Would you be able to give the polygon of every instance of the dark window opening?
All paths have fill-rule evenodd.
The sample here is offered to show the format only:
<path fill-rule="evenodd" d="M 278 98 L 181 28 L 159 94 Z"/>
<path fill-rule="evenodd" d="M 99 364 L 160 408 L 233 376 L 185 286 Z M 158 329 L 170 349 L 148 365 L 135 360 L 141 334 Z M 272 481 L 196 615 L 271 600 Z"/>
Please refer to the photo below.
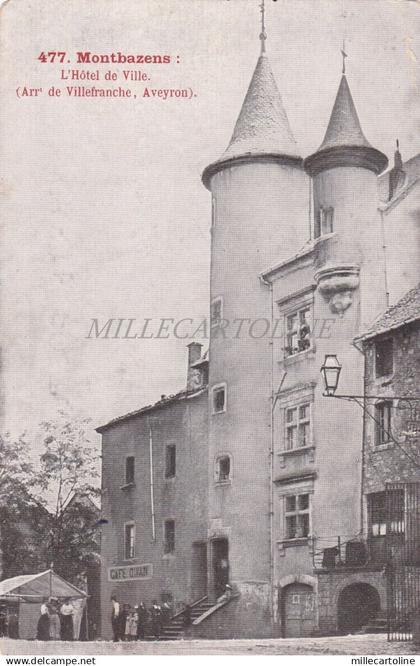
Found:
<path fill-rule="evenodd" d="M 175 524 L 174 520 L 166 520 L 164 524 L 164 553 L 167 554 L 175 552 Z"/>
<path fill-rule="evenodd" d="M 225 409 L 225 388 L 223 387 L 213 389 L 213 409 L 214 413 L 223 412 Z"/>
<path fill-rule="evenodd" d="M 392 401 L 383 401 L 375 405 L 376 419 L 376 445 L 381 445 L 392 441 L 392 436 L 391 432 L 392 426 Z"/>
<path fill-rule="evenodd" d="M 292 356 L 308 349 L 311 347 L 311 338 L 312 318 L 311 307 L 307 307 L 286 316 L 285 352 L 287 357 Z"/>
<path fill-rule="evenodd" d="M 230 456 L 224 456 L 219 458 L 218 459 L 216 465 L 216 480 L 219 482 L 226 481 L 230 480 L 231 466 Z"/>
<path fill-rule="evenodd" d="M 393 338 L 388 338 L 375 342 L 375 361 L 376 377 L 381 377 L 391 375 L 393 371 Z"/>
<path fill-rule="evenodd" d="M 220 325 L 222 320 L 222 300 L 223 299 L 219 298 L 214 300 L 211 304 L 211 326 L 214 327 Z"/>
<path fill-rule="evenodd" d="M 403 534 L 405 530 L 404 519 L 404 489 L 372 493 L 367 496 L 368 504 L 369 533 L 374 537 L 384 536 L 387 534 Z"/>
<path fill-rule="evenodd" d="M 125 475 L 125 483 L 128 484 L 133 484 L 135 480 L 135 458 L 134 456 L 130 456 L 126 458 Z"/>
<path fill-rule="evenodd" d="M 168 478 L 174 477 L 176 474 L 176 445 L 167 445 L 166 448 L 166 456 L 165 473 L 165 477 Z"/>
<path fill-rule="evenodd" d="M 333 232 L 334 209 L 331 207 L 326 208 L 320 207 L 315 217 L 315 224 L 314 233 L 315 239 L 323 235 L 328 234 Z"/>
<path fill-rule="evenodd" d="M 135 528 L 133 524 L 125 525 L 125 559 L 133 559 L 135 555 Z"/>

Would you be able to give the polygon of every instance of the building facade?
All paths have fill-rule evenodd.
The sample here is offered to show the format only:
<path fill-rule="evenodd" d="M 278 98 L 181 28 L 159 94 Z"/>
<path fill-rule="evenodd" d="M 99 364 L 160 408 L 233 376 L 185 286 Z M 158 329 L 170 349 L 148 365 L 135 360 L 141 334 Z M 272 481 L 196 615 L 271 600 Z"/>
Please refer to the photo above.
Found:
<path fill-rule="evenodd" d="M 110 618 L 110 597 L 115 594 L 119 601 L 133 606 L 141 601 L 150 607 L 153 601 L 163 602 L 169 601 L 174 610 L 179 610 L 184 603 L 205 596 L 207 592 L 207 497 L 208 492 L 207 459 L 208 452 L 207 437 L 208 406 L 207 391 L 207 361 L 199 359 L 201 346 L 193 342 L 189 347 L 187 388 L 174 396 L 163 396 L 157 403 L 116 419 L 98 429 L 102 436 L 102 514 L 107 523 L 102 527 L 101 550 L 101 569 L 102 637 L 112 638 Z"/>
<path fill-rule="evenodd" d="M 365 139 L 345 73 L 342 77 L 321 148 L 305 159 L 300 155 L 266 54 L 263 34 L 261 52 L 228 147 L 220 159 L 206 167 L 202 178 L 212 197 L 209 360 L 208 390 L 202 385 L 102 427 L 104 450 L 104 508 L 112 519 L 103 542 L 103 599 L 110 598 L 109 568 L 124 565 L 124 529 L 135 522 L 135 553 L 141 563 L 153 565 L 140 583 L 116 582 L 114 587 L 131 599 L 136 595 L 155 596 L 165 589 L 175 600 L 194 599 L 204 592 L 214 602 L 228 580 L 235 592 L 234 601 L 196 628 L 197 635 L 228 637 L 251 636 L 298 636 L 347 630 L 339 609 L 345 588 L 368 581 L 370 568 L 360 569 L 354 545 L 346 571 L 330 565 L 345 543 L 357 543 L 367 524 L 362 491 L 365 420 L 357 403 L 325 399 L 319 371 L 326 354 L 337 353 L 344 367 L 341 390 L 347 394 L 363 395 L 365 364 L 363 349 L 354 342 L 371 326 L 374 320 L 420 280 L 419 196 L 420 160 L 418 156 L 404 163 L 397 149 L 393 169 L 386 171 L 388 158 Z M 173 443 L 180 452 L 191 441 L 190 453 L 176 461 L 180 476 L 171 487 L 163 472 L 168 447 Z M 175 524 L 176 560 L 161 554 L 168 519 Z M 136 455 L 136 484 L 124 488 L 124 460 Z M 156 536 L 150 541 L 150 482 L 155 492 Z M 153 441 L 155 467 L 152 476 L 148 440 Z M 191 555 L 196 543 L 200 550 L 199 566 Z M 200 583 L 194 590 L 195 572 L 205 570 Z M 192 478 L 191 470 L 200 469 L 198 477 Z M 204 370 L 197 353 L 198 371 Z"/>

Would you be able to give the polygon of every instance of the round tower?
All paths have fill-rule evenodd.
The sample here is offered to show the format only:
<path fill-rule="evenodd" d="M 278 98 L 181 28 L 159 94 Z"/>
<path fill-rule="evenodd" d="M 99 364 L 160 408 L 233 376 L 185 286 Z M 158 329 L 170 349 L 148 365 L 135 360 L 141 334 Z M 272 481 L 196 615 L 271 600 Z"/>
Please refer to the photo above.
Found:
<path fill-rule="evenodd" d="M 353 341 L 387 307 L 387 287 L 383 232 L 378 205 L 378 175 L 386 168 L 388 161 L 385 155 L 370 145 L 363 133 L 344 71 L 324 139 L 319 149 L 304 161 L 306 172 L 313 178 L 314 245 L 315 317 L 320 321 L 330 321 L 330 335 L 316 339 L 316 372 L 318 384 L 315 391 L 313 429 L 316 445 L 317 477 L 313 502 L 312 521 L 313 534 L 325 548 L 331 544 L 328 539 L 330 535 L 358 535 L 362 528 L 361 496 L 363 421 L 360 406 L 355 403 L 325 398 L 319 371 L 326 354 L 336 354 L 342 365 L 339 394 L 364 395 L 364 357 Z M 339 479 L 339 485 L 332 482 L 333 477 Z"/>
<path fill-rule="evenodd" d="M 313 180 L 314 237 L 323 241 L 317 254 L 318 284 L 327 293 L 334 277 L 337 283 L 337 293 L 341 294 L 344 303 L 338 304 L 340 296 L 336 295 L 337 308 L 345 308 L 358 286 L 360 311 L 357 326 L 363 329 L 387 306 L 383 232 L 378 207 L 378 189 L 377 176 L 387 167 L 388 159 L 384 154 L 370 145 L 363 133 L 344 70 L 342 76 L 325 137 L 319 149 L 305 160 L 304 167 Z M 345 269 L 348 269 L 348 290 L 346 286 Z M 336 275 L 335 269 L 342 271 Z"/>
<path fill-rule="evenodd" d="M 265 32 L 263 26 L 261 51 L 230 142 L 222 157 L 207 167 L 203 174 L 203 182 L 212 195 L 210 376 L 209 381 L 210 419 L 209 429 L 210 473 L 209 509 L 209 591 L 217 598 L 227 581 L 240 593 L 236 612 L 228 631 L 231 636 L 270 635 L 271 596 L 270 487 L 272 368 L 272 300 L 269 286 L 259 278 L 265 268 L 296 253 L 307 239 L 309 184 L 265 50 Z"/>

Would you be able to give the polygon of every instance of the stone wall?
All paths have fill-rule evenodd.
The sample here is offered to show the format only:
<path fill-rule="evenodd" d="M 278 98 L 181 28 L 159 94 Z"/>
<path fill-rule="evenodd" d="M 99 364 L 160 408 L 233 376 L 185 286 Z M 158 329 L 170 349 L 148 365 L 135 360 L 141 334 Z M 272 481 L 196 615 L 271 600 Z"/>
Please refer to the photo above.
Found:
<path fill-rule="evenodd" d="M 368 412 L 365 417 L 364 488 L 365 494 L 384 490 L 386 483 L 395 482 L 420 481 L 420 457 L 418 452 L 420 443 L 420 402 L 416 401 L 412 403 L 395 400 L 395 396 L 419 396 L 420 376 L 420 323 L 416 322 L 389 333 L 393 336 L 394 367 L 392 376 L 375 378 L 375 340 L 366 345 L 366 380 L 365 391 L 367 395 L 375 395 L 393 399 L 392 422 L 391 432 L 393 440 L 381 445 L 377 444 L 375 436 L 376 425 L 374 420 L 375 400 L 368 400 Z"/>
<path fill-rule="evenodd" d="M 322 635 L 329 635 L 338 632 L 338 607 L 340 594 L 346 587 L 355 583 L 365 583 L 375 588 L 380 595 L 381 611 L 386 612 L 386 580 L 384 574 L 380 571 L 365 570 L 347 571 L 339 571 L 335 570 L 330 572 L 318 574 L 318 599 L 319 621 L 319 633 Z"/>

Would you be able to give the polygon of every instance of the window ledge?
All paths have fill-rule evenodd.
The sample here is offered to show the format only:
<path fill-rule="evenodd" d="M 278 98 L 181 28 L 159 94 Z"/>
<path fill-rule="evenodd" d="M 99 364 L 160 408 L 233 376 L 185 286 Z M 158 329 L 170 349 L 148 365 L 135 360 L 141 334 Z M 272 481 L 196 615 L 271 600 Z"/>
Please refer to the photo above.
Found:
<path fill-rule="evenodd" d="M 283 450 L 278 453 L 278 455 L 285 456 L 291 456 L 302 453 L 309 452 L 315 449 L 315 445 L 308 445 L 310 446 L 301 447 L 297 447 L 293 449 L 287 450 Z"/>
<path fill-rule="evenodd" d="M 127 490 L 136 486 L 135 482 L 131 482 L 126 484 L 125 484 L 120 487 L 121 490 Z"/>
<path fill-rule="evenodd" d="M 336 236 L 336 232 L 333 231 L 325 234 L 321 234 L 321 235 L 313 239 L 313 241 L 314 245 L 315 245 L 321 242 L 332 238 Z"/>
<path fill-rule="evenodd" d="M 215 485 L 218 486 L 222 486 L 231 485 L 232 482 L 231 479 L 228 479 L 224 480 L 215 480 Z"/>
<path fill-rule="evenodd" d="M 376 377 L 375 377 L 374 381 L 378 384 L 382 386 L 387 386 L 391 384 L 394 378 L 394 373 L 392 373 L 388 375 L 383 375 Z"/>
<path fill-rule="evenodd" d="M 376 445 L 375 446 L 372 450 L 371 452 L 378 452 L 390 449 L 394 447 L 394 442 L 390 441 L 382 444 Z"/>
<path fill-rule="evenodd" d="M 279 363 L 283 363 L 286 366 L 293 364 L 311 357 L 315 357 L 315 351 L 314 346 L 308 349 L 289 356 L 285 356 L 284 358 L 279 361 Z"/>
<path fill-rule="evenodd" d="M 304 545 L 307 545 L 310 537 L 296 537 L 298 538 L 290 539 L 286 539 L 277 541 L 278 546 L 281 548 L 287 548 Z"/>
<path fill-rule="evenodd" d="M 167 482 L 171 482 L 175 481 L 176 477 L 176 475 L 173 475 L 169 476 L 164 476 L 164 480 Z"/>
<path fill-rule="evenodd" d="M 170 552 L 172 553 L 167 553 L 163 554 L 162 559 L 165 560 L 171 560 L 175 559 L 175 552 Z"/>

